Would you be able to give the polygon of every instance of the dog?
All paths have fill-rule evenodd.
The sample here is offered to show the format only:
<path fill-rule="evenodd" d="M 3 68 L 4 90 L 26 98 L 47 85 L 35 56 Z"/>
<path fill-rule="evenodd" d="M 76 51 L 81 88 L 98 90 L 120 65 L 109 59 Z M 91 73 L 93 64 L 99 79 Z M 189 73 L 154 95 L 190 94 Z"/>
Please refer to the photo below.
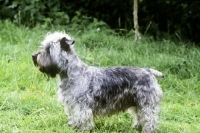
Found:
<path fill-rule="evenodd" d="M 102 68 L 93 66 L 89 66 L 80 60 L 73 47 L 75 42 L 69 35 L 63 32 L 55 32 L 53 33 L 48 33 L 45 38 L 41 43 L 41 49 L 33 54 L 32 55 L 32 59 L 35 66 L 43 73 L 53 78 L 59 75 L 59 88 L 57 93 L 59 101 L 63 103 L 65 111 L 68 116 L 68 124 L 77 130 L 83 131 L 93 129 L 95 125 L 94 120 L 94 116 L 108 116 L 119 112 L 128 110 L 135 119 L 131 127 L 141 126 L 143 132 L 149 133 L 154 132 L 157 128 L 158 117 L 160 109 L 160 105 L 162 100 L 163 92 L 155 77 L 164 77 L 163 73 L 153 69 L 147 68 L 141 68 L 130 66 L 119 66 Z"/>

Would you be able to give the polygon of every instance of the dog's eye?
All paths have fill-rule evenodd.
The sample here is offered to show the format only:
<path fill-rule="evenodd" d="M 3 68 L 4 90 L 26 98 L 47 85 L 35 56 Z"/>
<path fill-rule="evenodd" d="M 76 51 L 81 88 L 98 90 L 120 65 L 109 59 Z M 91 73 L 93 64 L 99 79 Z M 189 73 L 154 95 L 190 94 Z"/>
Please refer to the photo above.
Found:
<path fill-rule="evenodd" d="M 46 52 L 49 53 L 50 53 L 50 47 L 49 45 L 46 49 Z"/>

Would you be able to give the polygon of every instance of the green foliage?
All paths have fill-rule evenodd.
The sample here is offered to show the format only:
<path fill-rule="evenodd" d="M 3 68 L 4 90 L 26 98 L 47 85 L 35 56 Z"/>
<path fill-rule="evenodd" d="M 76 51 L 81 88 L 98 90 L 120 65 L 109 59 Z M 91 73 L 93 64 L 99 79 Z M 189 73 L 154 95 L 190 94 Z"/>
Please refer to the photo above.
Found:
<path fill-rule="evenodd" d="M 17 24 L 21 24 L 33 27 L 34 26 L 39 23 L 56 24 L 56 25 L 61 24 L 61 25 L 68 24 L 69 22 L 69 18 L 67 14 L 60 10 L 60 1 L 58 0 L 47 0 L 43 1 L 37 0 L 9 0 L 11 1 L 7 0 L 0 3 L 4 3 L 0 6 L 0 9 L 1 7 L 0 14 L 2 14 L 2 18 L 8 18 L 12 20 Z"/>
<path fill-rule="evenodd" d="M 100 21 L 101 20 L 107 23 L 111 28 L 116 29 L 125 29 L 129 31 L 133 29 L 133 0 L 124 1 L 122 0 L 112 1 L 114 0 L 76 0 L 78 1 L 70 0 L 67 1 L 63 0 L 0 0 L 0 19 L 9 19 L 18 24 L 22 24 L 28 26 L 34 27 L 38 23 L 47 25 L 46 27 L 54 25 L 67 25 L 75 22 L 76 26 L 82 29 L 89 24 L 88 21 L 92 23 L 94 18 Z M 168 1 L 158 0 L 149 2 L 148 0 L 138 0 L 139 7 L 138 16 L 139 21 L 140 31 L 143 34 L 152 36 L 157 39 L 164 38 L 168 37 L 169 35 L 176 39 L 189 39 L 195 42 L 199 45 L 200 39 L 200 27 L 198 23 L 200 19 L 199 7 L 200 3 L 199 1 L 182 1 L 184 0 Z"/>
<path fill-rule="evenodd" d="M 200 34 L 199 29 L 200 31 L 200 27 L 197 23 L 200 21 L 200 17 L 199 10 L 200 10 L 199 6 L 200 2 L 198 1 L 182 1 L 184 0 L 168 1 L 159 0 L 148 2 L 150 1 L 145 0 L 141 0 L 139 3 L 139 23 L 141 27 L 140 30 L 145 32 L 147 25 L 151 24 L 150 25 L 150 29 L 149 27 L 147 34 L 148 33 L 157 37 L 162 35 L 163 32 L 168 33 L 167 37 L 168 35 L 172 36 L 172 35 L 178 38 L 180 37 L 189 39 L 193 41 L 200 42 L 199 36 Z"/>
<path fill-rule="evenodd" d="M 76 15 L 72 18 L 71 22 L 70 27 L 72 31 L 83 32 L 89 30 L 94 30 L 94 29 L 98 30 L 102 29 L 100 30 L 108 28 L 107 24 L 105 22 L 101 21 L 99 21 L 95 18 L 89 17 L 85 15 L 81 14 L 81 12 L 77 11 L 76 10 Z"/>
<path fill-rule="evenodd" d="M 161 110 L 159 127 L 161 128 L 155 133 L 199 133 L 200 129 L 200 116 L 199 112 L 200 108 L 200 101 L 199 97 L 200 91 L 200 75 L 199 71 L 200 61 L 200 48 L 195 46 L 191 43 L 179 42 L 175 42 L 168 40 L 155 41 L 151 38 L 144 37 L 140 42 L 134 43 L 132 37 L 126 36 L 120 36 L 111 30 L 105 30 L 105 28 L 97 29 L 95 20 L 93 25 L 94 29 L 87 28 L 80 32 L 70 30 L 70 34 L 76 41 L 75 48 L 79 56 L 89 65 L 95 65 L 103 67 L 110 66 L 125 65 L 154 68 L 161 71 L 165 74 L 165 78 L 159 80 L 164 92 L 164 96 Z M 39 49 L 40 42 L 43 40 L 44 36 L 47 32 L 61 30 L 67 27 L 53 26 L 47 29 L 39 25 L 31 29 L 22 26 L 18 27 L 8 21 L 0 22 L 0 79 L 0 132 L 11 133 L 16 132 L 25 133 L 33 132 L 48 133 L 55 132 L 62 133 L 66 132 L 71 133 L 77 133 L 66 124 L 68 119 L 63 110 L 63 106 L 57 102 L 56 92 L 58 87 L 56 79 L 49 79 L 37 70 L 32 63 L 31 54 Z M 128 113 L 120 113 L 107 118 L 97 117 L 95 121 L 96 126 L 92 133 L 105 133 L 128 132 L 139 133 L 141 128 L 131 129 L 132 119 Z"/>
<path fill-rule="evenodd" d="M 199 35 L 200 37 L 200 26 L 197 24 L 200 20 L 199 7 L 200 1 L 182 1 L 184 0 L 168 1 L 158 0 L 149 2 L 148 0 L 138 0 L 139 7 L 138 14 L 138 19 L 140 28 L 140 32 L 143 34 L 149 35 L 159 39 L 165 37 L 172 36 L 177 39 L 183 38 L 187 40 L 188 39 L 196 42 L 200 42 Z M 62 8 L 71 18 L 75 16 L 77 11 L 81 12 L 81 14 L 88 16 L 97 18 L 98 20 L 102 20 L 106 22 L 111 28 L 118 29 L 126 29 L 130 30 L 133 29 L 133 0 L 129 0 L 125 2 L 122 0 L 113 1 L 111 0 L 94 0 L 96 1 L 90 0 L 85 0 L 71 1 L 71 0 L 67 2 L 67 5 L 63 4 Z"/>

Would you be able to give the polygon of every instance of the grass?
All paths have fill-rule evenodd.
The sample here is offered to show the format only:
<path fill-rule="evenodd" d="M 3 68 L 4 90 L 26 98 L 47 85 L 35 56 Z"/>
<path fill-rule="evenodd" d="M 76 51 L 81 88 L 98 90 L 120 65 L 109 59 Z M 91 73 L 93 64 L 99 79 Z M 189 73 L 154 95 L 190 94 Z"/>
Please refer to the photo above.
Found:
<path fill-rule="evenodd" d="M 71 133 L 76 133 L 73 129 L 67 125 L 67 117 L 64 112 L 62 106 L 57 101 L 56 92 L 58 87 L 56 79 L 49 79 L 41 74 L 33 65 L 31 58 L 31 54 L 37 50 L 45 34 L 50 31 L 61 30 L 67 30 L 76 40 L 75 48 L 78 54 L 87 64 L 99 66 L 103 67 L 107 66 L 126 65 L 154 68 L 161 71 L 165 74 L 165 78 L 159 80 L 164 92 L 164 96 L 160 116 L 159 130 L 155 133 L 200 133 L 200 97 L 200 81 L 200 48 L 195 46 L 190 42 L 175 42 L 168 40 L 155 41 L 150 38 L 144 37 L 140 42 L 134 43 L 132 36 L 120 36 L 109 30 L 101 30 L 91 29 L 83 32 L 75 32 L 71 29 L 66 27 L 53 27 L 47 28 L 40 25 L 32 29 L 22 27 L 18 27 L 7 21 L 0 21 L 0 96 L 0 132 L 5 133 L 50 133 L 55 132 L 62 133 L 66 132 Z M 139 133 L 140 129 L 133 129 L 130 127 L 132 118 L 126 113 L 120 113 L 109 117 L 101 118 L 97 117 L 95 121 L 96 126 L 92 133 L 120 133 L 128 132 Z"/>

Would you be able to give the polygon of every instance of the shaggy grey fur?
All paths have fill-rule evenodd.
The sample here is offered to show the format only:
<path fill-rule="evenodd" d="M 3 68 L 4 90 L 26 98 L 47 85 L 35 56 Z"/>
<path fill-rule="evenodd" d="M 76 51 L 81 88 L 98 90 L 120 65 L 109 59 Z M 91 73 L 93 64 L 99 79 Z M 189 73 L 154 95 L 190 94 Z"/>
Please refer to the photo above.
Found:
<path fill-rule="evenodd" d="M 121 66 L 102 68 L 90 66 L 82 62 L 75 52 L 73 47 L 74 41 L 71 37 L 64 33 L 60 32 L 56 32 L 47 34 L 41 46 L 41 50 L 38 52 L 32 55 L 33 61 L 40 71 L 52 77 L 59 75 L 59 89 L 57 93 L 59 101 L 63 103 L 65 111 L 68 116 L 68 124 L 78 130 L 91 130 L 94 126 L 94 122 L 93 120 L 96 115 L 111 115 L 119 112 L 128 110 L 132 115 L 136 119 L 132 126 L 141 125 L 143 132 L 152 132 L 156 129 L 156 125 L 158 118 L 159 108 L 163 93 L 155 77 L 156 76 L 163 77 L 162 73 L 154 69 L 133 67 L 129 66 Z"/>

